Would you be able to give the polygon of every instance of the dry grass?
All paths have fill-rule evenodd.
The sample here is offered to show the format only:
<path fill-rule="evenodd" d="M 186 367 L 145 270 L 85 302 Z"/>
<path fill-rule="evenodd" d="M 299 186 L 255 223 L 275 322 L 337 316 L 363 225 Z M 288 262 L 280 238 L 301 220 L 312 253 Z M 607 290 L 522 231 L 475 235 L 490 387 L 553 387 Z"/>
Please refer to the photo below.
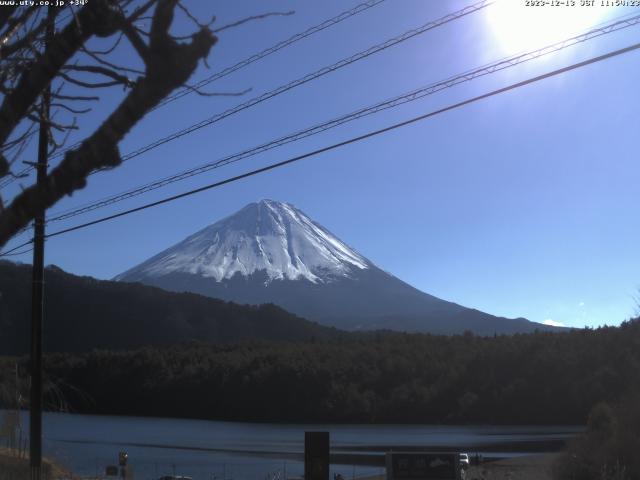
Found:
<path fill-rule="evenodd" d="M 29 458 L 18 458 L 17 451 L 6 448 L 0 448 L 0 480 L 30 480 Z M 45 480 L 51 480 L 63 478 L 66 479 L 72 479 L 76 478 L 66 469 L 57 464 L 53 461 L 45 458 L 43 464 L 42 478 Z"/>

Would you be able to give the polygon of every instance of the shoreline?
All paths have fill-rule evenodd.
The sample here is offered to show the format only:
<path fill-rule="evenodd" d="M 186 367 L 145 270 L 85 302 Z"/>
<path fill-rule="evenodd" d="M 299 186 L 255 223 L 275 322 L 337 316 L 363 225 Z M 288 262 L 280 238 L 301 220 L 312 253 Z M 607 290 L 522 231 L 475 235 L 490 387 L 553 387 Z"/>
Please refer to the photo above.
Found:
<path fill-rule="evenodd" d="M 554 463 L 559 457 L 560 453 L 547 453 L 543 454 L 525 455 L 516 457 L 485 462 L 478 466 L 470 466 L 466 471 L 465 480 L 553 480 L 552 472 Z M 386 476 L 380 475 L 374 475 L 360 478 L 358 480 L 386 480 Z"/>
<path fill-rule="evenodd" d="M 466 472 L 466 480 L 553 480 L 553 466 L 561 453 L 543 453 L 541 454 L 532 454 L 486 461 L 479 465 L 469 467 Z M 29 480 L 29 462 L 26 456 L 18 457 L 17 452 L 4 448 L 0 448 L 0 468 L 3 472 L 12 474 L 12 480 Z M 43 461 L 43 466 L 54 477 L 63 476 L 74 478 L 72 472 L 46 457 Z M 382 475 L 367 476 L 365 480 L 385 480 L 386 476 Z M 344 464 L 333 457 L 330 464 L 335 465 Z M 358 464 L 359 462 L 352 463 L 354 459 L 350 457 L 349 464 Z"/>
<path fill-rule="evenodd" d="M 487 462 L 477 466 L 470 466 L 467 471 L 466 480 L 553 480 L 553 466 L 559 457 L 561 453 L 546 453 L 544 454 L 527 455 Z"/>
<path fill-rule="evenodd" d="M 570 422 L 558 424 L 547 422 L 519 423 L 478 421 L 460 422 L 426 422 L 409 420 L 405 421 L 350 421 L 328 420 L 281 420 L 275 419 L 258 420 L 254 419 L 250 420 L 234 418 L 219 418 L 194 416 L 186 413 L 182 415 L 149 415 L 138 412 L 129 413 L 114 411 L 110 412 L 88 409 L 82 409 L 70 411 L 64 411 L 43 409 L 43 413 L 57 415 L 55 414 L 86 416 L 145 419 L 170 420 L 221 423 L 268 426 L 269 425 L 285 425 L 296 426 L 303 425 L 323 427 L 328 426 L 335 426 L 339 427 L 352 426 L 386 427 L 397 426 L 403 427 L 410 426 L 421 426 L 451 428 L 459 427 L 482 428 L 511 428 L 516 429 L 520 428 L 524 431 L 529 432 L 531 428 L 538 429 L 554 428 L 563 429 L 568 433 L 573 433 L 584 430 L 586 424 L 582 422 Z M 7 411 L 16 409 L 0 408 L 0 414 Z M 21 413 L 28 415 L 29 409 L 20 409 Z M 7 358 L 19 358 L 0 355 L 0 361 Z"/>

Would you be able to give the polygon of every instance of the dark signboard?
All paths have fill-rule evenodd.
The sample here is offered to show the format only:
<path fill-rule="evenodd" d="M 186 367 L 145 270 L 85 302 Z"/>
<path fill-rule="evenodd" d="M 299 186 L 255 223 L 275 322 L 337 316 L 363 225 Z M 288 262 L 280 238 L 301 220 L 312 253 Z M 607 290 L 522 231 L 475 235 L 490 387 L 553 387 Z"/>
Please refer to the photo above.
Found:
<path fill-rule="evenodd" d="M 329 480 L 329 432 L 305 432 L 305 472 L 304 476 L 305 480 Z"/>
<path fill-rule="evenodd" d="M 386 454 L 387 480 L 456 480 L 460 479 L 459 453 L 420 452 L 393 452 Z"/>

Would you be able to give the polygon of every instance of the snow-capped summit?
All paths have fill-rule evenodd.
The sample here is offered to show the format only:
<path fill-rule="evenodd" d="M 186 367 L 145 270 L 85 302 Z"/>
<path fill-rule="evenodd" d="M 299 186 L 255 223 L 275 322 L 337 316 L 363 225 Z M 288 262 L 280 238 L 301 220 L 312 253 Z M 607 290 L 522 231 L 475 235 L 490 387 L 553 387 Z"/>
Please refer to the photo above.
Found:
<path fill-rule="evenodd" d="M 162 276 L 173 273 L 186 273 L 214 279 L 218 282 L 236 275 L 249 276 L 257 272 L 266 272 L 266 283 L 275 280 L 292 280 L 305 279 L 315 283 L 331 282 L 337 278 L 350 276 L 353 271 L 369 268 L 370 262 L 292 205 L 271 200 L 264 200 L 248 205 L 236 213 L 205 228 L 132 269 L 118 276 L 115 280 L 130 279 L 139 279 Z"/>
<path fill-rule="evenodd" d="M 267 200 L 248 205 L 236 213 L 209 226 L 117 277 L 119 281 L 139 282 L 178 292 L 185 291 L 244 304 L 273 303 L 307 319 L 344 329 L 385 329 L 439 333 L 461 333 L 467 330 L 482 334 L 525 332 L 553 328 L 521 319 L 509 319 L 498 317 L 437 298 L 417 289 L 379 268 L 290 204 Z"/>

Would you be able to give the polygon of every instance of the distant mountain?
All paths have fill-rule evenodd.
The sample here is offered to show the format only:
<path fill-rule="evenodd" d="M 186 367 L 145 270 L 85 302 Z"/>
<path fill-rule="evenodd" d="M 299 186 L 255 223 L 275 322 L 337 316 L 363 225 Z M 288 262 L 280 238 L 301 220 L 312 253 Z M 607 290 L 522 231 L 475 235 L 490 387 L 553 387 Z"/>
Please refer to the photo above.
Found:
<path fill-rule="evenodd" d="M 192 341 L 215 343 L 236 343 L 247 340 L 298 341 L 332 338 L 340 334 L 337 330 L 324 327 L 297 317 L 274 305 L 244 306 L 189 293 L 174 293 L 149 286 L 97 280 L 89 277 L 80 277 L 69 274 L 56 267 L 48 267 L 45 272 L 45 304 L 44 349 L 51 352 L 82 352 L 96 348 L 121 350 L 151 345 L 160 346 Z M 29 349 L 31 270 L 29 266 L 0 261 L 0 354 L 17 355 L 27 353 Z"/>
<path fill-rule="evenodd" d="M 554 328 L 521 318 L 513 319 L 498 317 L 446 301 L 420 291 L 377 267 L 369 260 L 351 248 L 291 204 L 267 200 L 248 205 L 233 215 L 207 227 L 137 266 L 114 278 L 119 281 L 143 283 L 174 291 L 187 291 L 236 302 L 254 304 L 272 302 L 296 314 L 323 324 L 345 329 L 387 329 L 403 331 L 453 334 L 469 330 L 482 335 L 550 330 Z"/>

